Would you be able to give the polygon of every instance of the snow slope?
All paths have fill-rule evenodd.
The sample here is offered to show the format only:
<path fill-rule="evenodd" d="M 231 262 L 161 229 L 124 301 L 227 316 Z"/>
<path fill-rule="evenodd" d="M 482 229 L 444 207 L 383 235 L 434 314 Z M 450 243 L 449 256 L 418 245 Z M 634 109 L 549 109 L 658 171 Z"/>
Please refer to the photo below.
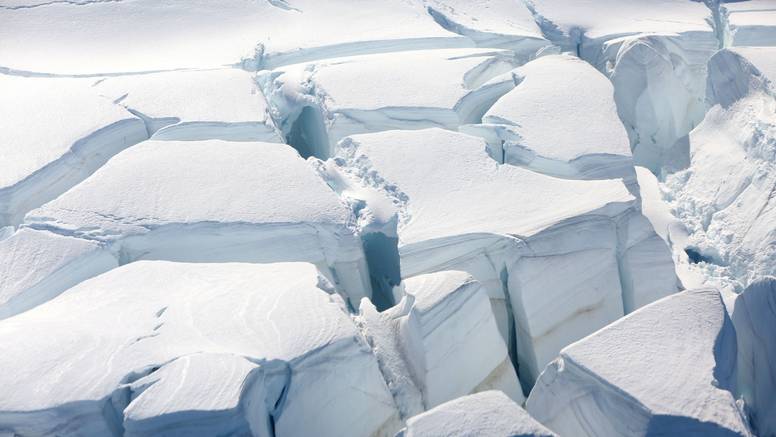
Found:
<path fill-rule="evenodd" d="M 485 142 L 479 138 L 438 129 L 411 131 L 393 131 L 349 137 L 339 144 L 338 157 L 330 161 L 329 172 L 345 176 L 351 183 L 376 190 L 393 202 L 397 212 L 396 242 L 402 277 L 449 269 L 465 270 L 483 283 L 492 302 L 501 332 L 512 350 L 517 350 L 521 380 L 532 381 L 541 369 L 563 346 L 621 317 L 624 313 L 676 290 L 676 281 L 668 250 L 644 217 L 637 212 L 635 201 L 620 180 L 578 181 L 553 178 L 510 165 L 499 165 L 487 155 Z M 415 165 L 404 165 L 409 158 Z"/>
<path fill-rule="evenodd" d="M 290 147 L 281 143 L 205 141 L 145 141 L 117 155 L 92 176 L 60 197 L 27 214 L 25 226 L 103 242 L 110 245 L 122 264 L 141 259 L 158 259 L 195 262 L 234 261 L 253 262 L 306 261 L 315 263 L 340 291 L 357 303 L 362 297 L 371 296 L 365 261 L 360 241 L 354 234 L 351 212 L 308 164 Z"/>
<path fill-rule="evenodd" d="M 230 0 L 216 3 L 200 0 L 181 3 L 173 0 L 137 0 L 117 2 L 86 1 L 80 6 L 57 2 L 32 8 L 0 9 L 0 39 L 6 42 L 0 55 L 0 65 L 12 73 L 26 74 L 95 75 L 195 68 L 210 68 L 245 63 L 252 68 L 269 67 L 337 56 L 412 49 L 475 46 L 470 39 L 448 31 L 438 25 L 419 2 L 372 0 L 358 7 L 346 0 L 320 2 L 315 0 L 271 1 Z M 373 15 L 381 20 L 369 20 Z"/>
<path fill-rule="evenodd" d="M 178 140 L 199 140 L 210 139 L 281 142 L 269 116 L 266 101 L 249 72 L 232 69 L 218 69 L 201 71 L 180 71 L 128 76 L 110 77 L 99 81 L 94 87 L 98 93 L 127 108 L 145 121 L 150 134 L 155 139 Z"/>
<path fill-rule="evenodd" d="M 459 437 L 477 435 L 499 437 L 549 437 L 555 435 L 529 416 L 524 410 L 499 391 L 488 391 L 467 396 L 445 403 L 429 411 L 408 420 L 406 428 L 399 434 L 403 437 Z"/>
<path fill-rule="evenodd" d="M 118 262 L 114 255 L 103 245 L 97 242 L 26 228 L 22 228 L 8 238 L 0 241 L 0 320 L 43 303 L 83 280 L 116 267 Z"/>
<path fill-rule="evenodd" d="M 0 374 L 5 395 L 0 398 L 0 421 L 4 430 L 24 435 L 104 435 L 114 433 L 129 435 L 178 435 L 187 430 L 207 434 L 250 434 L 262 436 L 305 435 L 357 436 L 373 434 L 396 413 L 374 357 L 337 301 L 319 287 L 320 278 L 314 266 L 307 264 L 182 264 L 158 261 L 144 261 L 127 265 L 87 281 L 33 310 L 0 322 L 0 335 L 5 352 L 0 357 L 0 367 L 17 370 Z M 42 335 L 26 335 L 32 327 Z"/>
<path fill-rule="evenodd" d="M 742 54 L 763 56 L 765 65 L 776 53 L 774 49 L 741 52 L 722 50 L 710 60 L 707 98 L 711 106 L 703 122 L 690 134 L 691 162 L 689 169 L 672 175 L 666 181 L 677 215 L 687 226 L 690 231 L 689 245 L 702 256 L 710 275 L 730 279 L 739 291 L 758 276 L 776 274 L 776 231 L 772 225 L 776 219 L 772 193 L 776 185 L 776 149 L 773 142 L 776 137 L 776 98 L 771 80 Z"/>
<path fill-rule="evenodd" d="M 559 357 L 545 369 L 528 398 L 527 410 L 539 421 L 561 435 L 599 436 L 604 435 L 663 435 L 676 433 L 698 435 L 752 435 L 734 396 L 736 360 L 736 332 L 718 291 L 710 289 L 686 291 L 664 298 L 633 313 L 590 336 L 563 349 Z"/>
<path fill-rule="evenodd" d="M 116 153 L 148 137 L 142 121 L 121 107 L 99 97 L 90 88 L 92 81 L 72 79 L 25 78 L 0 75 L 0 94 L 3 100 L 0 110 L 0 198 L 0 226 L 18 224 L 26 212 L 58 196 L 85 178 Z"/>

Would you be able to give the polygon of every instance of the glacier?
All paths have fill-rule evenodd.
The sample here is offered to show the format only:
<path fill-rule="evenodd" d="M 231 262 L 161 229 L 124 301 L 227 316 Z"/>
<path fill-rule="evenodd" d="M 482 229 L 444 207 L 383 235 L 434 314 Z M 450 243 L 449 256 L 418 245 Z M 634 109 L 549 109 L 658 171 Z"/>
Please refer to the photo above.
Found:
<path fill-rule="evenodd" d="M 3 0 L 0 11 L 0 436 L 456 436 L 628 436 L 703 435 L 776 436 L 776 303 L 776 86 L 776 0 L 245 0 Z"/>

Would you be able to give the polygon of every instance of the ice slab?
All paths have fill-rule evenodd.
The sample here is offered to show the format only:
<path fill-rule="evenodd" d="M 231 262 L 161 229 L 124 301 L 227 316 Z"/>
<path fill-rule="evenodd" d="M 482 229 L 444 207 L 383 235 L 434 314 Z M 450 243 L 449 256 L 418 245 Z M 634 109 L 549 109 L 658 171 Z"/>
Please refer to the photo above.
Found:
<path fill-rule="evenodd" d="M 559 357 L 546 367 L 529 396 L 526 409 L 540 422 L 561 435 L 597 436 L 602 435 L 655 435 L 676 433 L 706 435 L 752 435 L 732 392 L 735 386 L 736 348 L 736 334 L 719 292 L 711 288 L 682 292 L 653 303 L 563 349 Z"/>
<path fill-rule="evenodd" d="M 640 223 L 634 200 L 620 180 L 580 181 L 554 178 L 511 165 L 500 165 L 489 157 L 483 139 L 440 129 L 394 131 L 352 136 L 340 143 L 338 157 L 330 161 L 331 169 L 379 192 L 392 201 L 398 212 L 397 241 L 403 277 L 450 269 L 467 271 L 484 284 L 491 300 L 501 333 L 514 349 L 516 340 L 521 380 L 532 381 L 544 364 L 554 357 L 563 346 L 615 320 L 636 307 L 623 308 L 623 301 L 635 306 L 644 290 L 629 288 L 629 281 L 620 281 L 639 268 L 639 255 L 632 258 L 617 256 L 632 248 L 634 254 L 650 247 L 650 236 L 659 239 L 645 219 Z M 675 279 L 669 251 L 665 248 L 666 267 L 658 277 Z M 652 290 L 648 284 L 649 292 L 662 296 L 676 289 Z M 658 257 L 649 261 L 661 263 Z"/>
<path fill-rule="evenodd" d="M 338 289 L 357 302 L 363 297 L 371 295 L 364 254 L 352 223 L 352 213 L 309 165 L 288 145 L 271 143 L 210 141 L 146 141 L 117 155 L 89 178 L 63 195 L 27 215 L 25 225 L 103 242 L 119 255 L 121 264 L 141 259 L 158 259 L 193 262 L 217 262 L 232 261 L 255 262 L 304 261 L 316 263 Z"/>
<path fill-rule="evenodd" d="M 239 141 L 259 141 L 282 142 L 269 116 L 266 101 L 250 73 L 236 69 L 217 69 L 202 71 L 180 71 L 128 76 L 110 77 L 100 81 L 94 87 L 97 92 L 127 108 L 142 118 L 154 139 L 181 140 L 194 140 L 217 139 Z"/>
<path fill-rule="evenodd" d="M 591 63 L 612 78 L 619 115 L 627 129 L 636 163 L 657 172 L 666 165 L 674 169 L 682 168 L 686 164 L 687 156 L 686 135 L 703 117 L 705 108 L 703 102 L 706 61 L 720 45 L 713 26 L 713 13 L 703 3 L 683 0 L 660 0 L 656 2 L 645 2 L 637 0 L 615 1 L 581 1 L 552 0 L 529 3 L 540 26 L 548 38 Z"/>
<path fill-rule="evenodd" d="M 130 435 L 171 435 L 196 425 L 215 434 L 362 436 L 374 434 L 397 413 L 372 353 L 338 301 L 319 287 L 321 279 L 313 265 L 301 263 L 257 264 L 187 264 L 158 261 L 142 261 L 124 266 L 82 283 L 41 306 L 0 322 L 0 337 L 5 351 L 0 357 L 0 378 L 5 394 L 0 399 L 0 428 L 19 434 L 99 435 L 120 432 Z"/>
<path fill-rule="evenodd" d="M 771 0 L 751 0 L 740 2 L 722 0 L 720 5 L 721 13 L 728 27 L 727 44 L 734 46 L 776 46 L 776 4 Z"/>
<path fill-rule="evenodd" d="M 0 241 L 0 320 L 9 317 L 45 302 L 81 281 L 118 266 L 118 260 L 109 250 L 97 242 L 26 228 L 22 228 L 9 237 Z"/>
<path fill-rule="evenodd" d="M 148 138 L 142 122 L 123 108 L 98 96 L 90 89 L 91 81 L 73 79 L 27 78 L 0 75 L 0 95 L 4 96 L 0 109 L 0 154 L 2 158 L 0 170 L 0 226 L 18 224 L 26 212 L 54 198 L 85 178 L 112 156 L 127 147 Z"/>
<path fill-rule="evenodd" d="M 569 55 L 541 56 L 514 71 L 519 85 L 499 99 L 484 115 L 482 126 L 472 126 L 467 132 L 474 133 L 482 128 L 488 130 L 498 138 L 499 146 L 490 148 L 502 149 L 503 162 L 526 166 L 534 170 L 554 176 L 581 179 L 600 179 L 623 178 L 627 184 L 635 185 L 635 177 L 628 136 L 618 116 L 611 83 L 605 76 L 585 62 Z"/>
<path fill-rule="evenodd" d="M 752 63 L 737 52 L 722 49 L 709 62 L 708 102 L 712 105 L 703 121 L 690 135 L 691 165 L 689 169 L 670 176 L 667 180 L 677 216 L 683 221 L 690 231 L 688 246 L 700 255 L 698 260 L 711 276 L 731 280 L 735 288 L 741 289 L 758 276 L 776 274 L 776 230 L 776 211 L 772 194 L 776 183 L 776 151 L 774 140 L 776 136 L 776 100 L 772 82 Z M 751 52 L 762 54 L 775 51 L 771 49 L 761 52 Z"/>
<path fill-rule="evenodd" d="M 459 398 L 445 403 L 429 411 L 414 417 L 407 421 L 407 427 L 398 435 L 402 437 L 443 437 L 454 436 L 459 437 L 477 435 L 499 437 L 550 437 L 556 435 L 529 416 L 527 412 L 501 392 L 493 390 L 475 394 Z"/>
<path fill-rule="evenodd" d="M 33 72 L 37 73 L 94 75 L 195 68 L 210 68 L 238 64 L 243 60 L 253 68 L 266 68 L 314 59 L 367 53 L 428 48 L 474 46 L 472 39 L 447 31 L 434 21 L 421 2 L 407 2 L 399 0 L 373 1 L 354 7 L 351 1 L 337 0 L 324 3 L 314 0 L 227 1 L 216 4 L 203 0 L 181 3 L 171 0 L 143 0 L 128 2 L 89 2 L 83 5 L 56 2 L 43 6 L 19 9 L 0 9 L 0 38 L 7 43 L 0 57 L 0 66 L 15 73 Z"/>
<path fill-rule="evenodd" d="M 400 288 L 403 297 L 397 305 L 379 314 L 369 300 L 363 300 L 356 320 L 373 349 L 401 415 L 404 420 L 452 399 L 472 393 L 492 389 L 503 390 L 514 400 L 523 403 L 524 396 L 503 340 L 499 334 L 487 295 L 480 284 L 467 273 L 458 271 L 444 271 L 410 278 L 404 281 Z"/>
<path fill-rule="evenodd" d="M 435 127 L 455 129 L 462 123 L 477 123 L 492 103 L 515 85 L 511 76 L 503 74 L 523 62 L 511 52 L 503 50 L 465 49 L 415 51 L 363 56 L 290 66 L 274 71 L 260 74 L 259 79 L 272 108 L 274 116 L 285 135 L 288 143 L 294 145 L 305 156 L 329 157 L 336 142 L 347 135 L 393 129 L 417 129 Z"/>
<path fill-rule="evenodd" d="M 736 297 L 731 317 L 736 330 L 738 350 L 738 389 L 743 397 L 753 429 L 758 436 L 776 436 L 776 364 L 776 346 L 773 341 L 776 324 L 776 277 L 765 277 L 754 282 Z"/>
<path fill-rule="evenodd" d="M 457 271 L 445 271 L 408 278 L 404 282 L 404 290 L 413 302 L 409 311 L 399 325 L 400 343 L 405 351 L 410 368 L 421 390 L 426 408 L 431 408 L 460 396 L 488 388 L 497 389 L 507 393 L 514 401 L 522 403 L 524 399 L 518 380 L 509 358 L 505 344 L 499 333 L 486 292 L 468 273 Z"/>

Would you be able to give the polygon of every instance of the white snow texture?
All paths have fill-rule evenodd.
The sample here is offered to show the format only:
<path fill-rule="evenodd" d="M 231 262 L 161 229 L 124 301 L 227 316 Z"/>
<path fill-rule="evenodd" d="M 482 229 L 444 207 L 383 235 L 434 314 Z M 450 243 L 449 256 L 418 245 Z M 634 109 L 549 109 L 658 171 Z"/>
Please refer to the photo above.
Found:
<path fill-rule="evenodd" d="M 0 437 L 183 436 L 337 437 L 556 436 L 721 436 L 776 437 L 776 0 L 0 0 Z"/>

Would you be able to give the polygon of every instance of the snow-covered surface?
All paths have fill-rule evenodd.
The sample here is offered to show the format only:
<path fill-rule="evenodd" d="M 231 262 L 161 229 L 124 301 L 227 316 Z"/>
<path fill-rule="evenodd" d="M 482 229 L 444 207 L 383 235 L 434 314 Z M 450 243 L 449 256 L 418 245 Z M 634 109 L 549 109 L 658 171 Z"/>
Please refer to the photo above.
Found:
<path fill-rule="evenodd" d="M 443 27 L 453 32 L 469 37 L 480 46 L 509 48 L 519 54 L 531 51 L 550 44 L 544 38 L 530 11 L 524 3 L 510 0 L 426 0 L 425 2 L 432 17 Z"/>
<path fill-rule="evenodd" d="M 356 7 L 349 1 L 285 0 L 252 1 L 236 0 L 214 3 L 204 0 L 198 0 L 181 3 L 173 0 L 139 0 L 115 2 L 86 1 L 80 6 L 58 1 L 32 8 L 0 9 L 0 39 L 5 42 L 0 58 L 0 66 L 14 71 L 59 74 L 87 74 L 140 72 L 189 68 L 210 68 L 236 64 L 247 58 L 258 66 L 285 64 L 333 56 L 428 47 L 473 46 L 473 41 L 444 29 L 433 20 L 421 3 L 398 0 L 374 0 Z"/>
<path fill-rule="evenodd" d="M 471 49 L 413 51 L 333 59 L 315 63 L 297 64 L 261 74 L 259 78 L 277 120 L 290 144 L 295 145 L 305 142 L 307 154 L 327 158 L 336 142 L 347 135 L 393 129 L 417 129 L 435 127 L 455 129 L 462 123 L 477 123 L 490 105 L 515 85 L 511 76 L 504 74 L 522 62 L 511 52 L 503 50 Z"/>
<path fill-rule="evenodd" d="M 141 259 L 162 259 L 182 261 L 247 261 L 251 262 L 306 261 L 316 263 L 340 289 L 357 302 L 364 296 L 370 296 L 365 263 L 360 243 L 351 226 L 352 214 L 308 163 L 301 159 L 290 146 L 280 143 L 205 141 L 145 141 L 117 155 L 86 180 L 55 200 L 29 213 L 24 225 L 111 243 L 123 263 Z"/>
<path fill-rule="evenodd" d="M 711 29 L 707 19 L 712 14 L 703 3 L 683 0 L 659 0 L 648 2 L 637 0 L 605 0 L 601 1 L 589 0 L 576 1 L 560 0 L 535 0 L 527 2 L 535 14 L 537 20 L 542 28 L 550 35 L 574 39 L 583 36 L 590 39 L 628 35 L 639 33 L 676 34 L 687 32 L 703 32 Z"/>
<path fill-rule="evenodd" d="M 514 73 L 519 85 L 495 102 L 481 119 L 503 144 L 503 158 L 506 163 L 526 166 L 537 171 L 561 177 L 588 179 L 624 178 L 631 184 L 635 179 L 628 136 L 618 117 L 611 84 L 607 78 L 585 62 L 569 55 L 543 56 L 517 69 Z M 470 127 L 475 133 L 477 127 Z M 553 126 L 547 127 L 550 120 Z"/>
<path fill-rule="evenodd" d="M 773 332 L 776 253 L 776 85 L 776 1 L 772 0 L 28 0 L 0 0 L 0 435 L 157 435 L 360 436 L 425 435 L 549 435 L 534 419 L 562 435 L 720 434 L 776 436 Z M 528 394 L 533 419 L 519 406 Z"/>
<path fill-rule="evenodd" d="M 75 79 L 27 78 L 0 75 L 0 93 L 2 100 L 0 107 L 0 226 L 18 223 L 26 212 L 54 198 L 85 178 L 113 155 L 125 148 L 148 137 L 142 121 L 121 107 L 100 97 L 90 89 L 92 81 Z"/>
<path fill-rule="evenodd" d="M 600 1 L 588 0 L 571 2 L 564 0 L 541 0 L 528 3 L 545 35 L 554 42 L 589 62 L 611 78 L 614 86 L 618 112 L 628 133 L 636 163 L 658 172 L 664 165 L 677 170 L 686 160 L 686 134 L 704 117 L 703 86 L 705 82 L 705 63 L 720 45 L 714 27 L 714 14 L 702 1 L 674 0 L 641 1 L 637 0 Z"/>
<path fill-rule="evenodd" d="M 703 122 L 690 135 L 691 166 L 687 170 L 671 175 L 666 182 L 677 215 L 690 230 L 689 245 L 702 256 L 710 276 L 730 280 L 733 286 L 739 290 L 760 275 L 776 274 L 776 212 L 773 194 L 776 183 L 776 98 L 770 80 L 738 52 L 722 50 L 709 61 L 709 81 L 707 98 L 711 106 Z"/>
<path fill-rule="evenodd" d="M 670 205 L 667 201 L 657 178 L 647 168 L 636 166 L 637 181 L 639 186 L 643 214 L 650 222 L 655 231 L 671 250 L 676 273 L 684 288 L 691 289 L 713 285 L 720 286 L 717 282 L 709 280 L 698 267 L 692 264 L 686 251 L 688 245 L 689 231 L 681 221 L 672 214 Z"/>
<path fill-rule="evenodd" d="M 729 29 L 728 42 L 734 46 L 776 46 L 776 3 L 772 0 L 727 1 L 723 0 L 721 8 Z"/>
<path fill-rule="evenodd" d="M 565 345 L 621 317 L 623 313 L 677 290 L 669 251 L 644 218 L 635 209 L 634 199 L 620 180 L 580 181 L 553 178 L 519 167 L 499 164 L 488 156 L 484 139 L 439 129 L 392 131 L 352 136 L 341 142 L 332 170 L 380 192 L 394 203 L 398 216 L 397 235 L 402 277 L 454 268 L 468 271 L 484 284 L 491 300 L 502 336 L 517 350 L 521 380 L 532 381 L 544 365 Z M 638 272 L 645 260 L 652 271 L 634 285 L 632 272 Z M 406 166 L 408 158 L 416 165 Z"/>
<path fill-rule="evenodd" d="M 45 231 L 38 231 L 27 228 L 23 228 L 9 237 L 0 241 L 0 319 L 6 318 L 45 302 L 72 286 L 95 275 L 111 269 L 118 265 L 118 260 L 99 243 L 72 237 L 59 235 Z"/>
<path fill-rule="evenodd" d="M 471 395 L 452 400 L 424 413 L 414 417 L 407 421 L 407 426 L 399 435 L 403 437 L 448 437 L 481 436 L 504 437 L 550 437 L 556 435 L 529 416 L 527 412 L 501 392 L 493 390 Z"/>
<path fill-rule="evenodd" d="M 145 120 L 150 134 L 155 139 L 187 140 L 210 139 L 267 141 L 280 142 L 280 138 L 269 117 L 266 101 L 250 73 L 235 69 L 219 69 L 202 71 L 180 71 L 128 76 L 111 77 L 98 81 L 94 87 L 96 92 L 125 107 Z"/>
<path fill-rule="evenodd" d="M 128 435 L 157 435 L 184 431 L 174 425 L 201 426 L 213 434 L 298 435 L 360 436 L 374 433 L 396 413 L 373 356 L 338 302 L 318 287 L 320 278 L 312 264 L 181 264 L 159 261 L 142 261 L 125 266 L 79 284 L 48 303 L 0 323 L 0 335 L 5 351 L 0 358 L 1 368 L 17 370 L 0 374 L 5 395 L 0 398 L 0 419 L 4 429 L 21 434 L 106 434 L 123 430 Z M 41 335 L 25 335 L 32 328 Z"/>
<path fill-rule="evenodd" d="M 590 336 L 565 348 L 558 358 L 545 369 L 528 398 L 527 409 L 534 417 L 560 435 L 596 436 L 605 435 L 660 435 L 678 432 L 697 435 L 752 435 L 734 396 L 736 360 L 736 332 L 718 291 L 711 289 L 689 290 L 665 298 L 633 313 Z"/>

